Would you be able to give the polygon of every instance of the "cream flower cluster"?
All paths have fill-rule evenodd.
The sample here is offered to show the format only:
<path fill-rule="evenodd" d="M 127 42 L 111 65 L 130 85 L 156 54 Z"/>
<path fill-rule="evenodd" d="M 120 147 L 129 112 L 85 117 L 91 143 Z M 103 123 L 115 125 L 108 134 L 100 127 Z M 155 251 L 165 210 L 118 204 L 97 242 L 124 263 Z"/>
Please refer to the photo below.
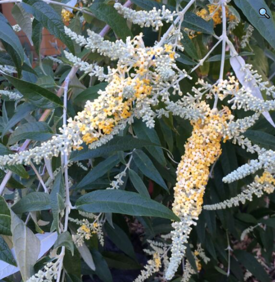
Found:
<path fill-rule="evenodd" d="M 104 72 L 104 68 L 99 66 L 95 64 L 90 64 L 81 60 L 81 59 L 77 57 L 66 51 L 64 51 L 64 53 L 66 57 L 73 65 L 77 67 L 82 71 L 89 74 L 89 76 L 96 76 L 101 81 L 106 80 L 108 77 L 108 75 L 105 75 Z"/>
<path fill-rule="evenodd" d="M 185 245 L 188 241 L 189 235 L 192 229 L 192 225 L 196 225 L 196 221 L 202 209 L 204 191 L 208 180 L 210 167 L 217 159 L 221 153 L 221 142 L 223 135 L 223 131 L 227 124 L 231 116 L 229 109 L 224 109 L 223 111 L 211 110 L 209 107 L 205 117 L 193 123 L 193 128 L 192 135 L 188 140 L 185 146 L 185 153 L 177 169 L 177 182 L 174 191 L 174 196 L 173 211 L 182 221 L 172 223 L 174 230 L 172 233 L 172 246 L 171 251 L 172 253 L 166 275 L 166 279 L 172 279 L 185 254 Z"/>
<path fill-rule="evenodd" d="M 26 282 L 43 282 L 48 281 L 50 282 L 57 278 L 58 268 L 59 264 L 57 263 L 59 262 L 58 259 L 55 263 L 51 262 L 47 263 L 42 270 L 39 270 L 36 274 L 29 278 Z"/>
<path fill-rule="evenodd" d="M 150 249 L 145 249 L 144 252 L 152 256 L 152 259 L 148 260 L 147 264 L 145 265 L 145 269 L 141 271 L 141 274 L 133 281 L 136 282 L 142 282 L 149 278 L 151 275 L 157 272 L 161 269 L 162 265 L 163 264 L 164 264 L 164 268 L 166 268 L 167 260 L 167 253 L 169 249 L 168 245 L 164 243 L 151 240 L 148 240 L 149 246 L 150 244 Z"/>
<path fill-rule="evenodd" d="M 247 201 L 252 201 L 254 195 L 258 196 L 256 197 L 261 197 L 265 191 L 268 195 L 269 194 L 273 193 L 275 189 L 274 184 L 275 184 L 275 180 L 273 176 L 268 172 L 264 172 L 262 176 L 260 177 L 256 176 L 255 181 L 249 185 L 248 186 L 243 192 L 236 196 L 230 199 L 223 202 L 211 205 L 205 205 L 203 208 L 206 210 L 217 210 L 234 207 L 239 206 L 240 203 L 244 204 Z"/>
<path fill-rule="evenodd" d="M 170 12 L 172 11 L 168 10 L 163 4 L 162 9 L 157 10 L 155 7 L 151 10 L 149 12 L 141 10 L 142 11 L 136 11 L 132 9 L 125 7 L 119 3 L 115 3 L 114 8 L 128 20 L 129 20 L 135 24 L 139 25 L 142 27 L 152 27 L 156 29 L 158 31 L 159 27 L 163 26 L 163 21 L 170 22 L 172 22 L 175 15 L 175 12 Z"/>
<path fill-rule="evenodd" d="M 115 70 L 108 69 L 108 74 L 104 75 L 103 68 L 88 64 L 66 52 L 66 57 L 79 66 L 86 72 L 97 76 L 101 79 L 105 79 L 108 83 L 106 89 L 98 91 L 99 97 L 93 101 L 87 101 L 83 111 L 79 112 L 74 118 L 70 118 L 66 127 L 60 130 L 62 134 L 54 136 L 51 140 L 45 142 L 39 147 L 15 154 L 0 156 L 0 166 L 24 163 L 29 165 L 32 158 L 37 165 L 45 157 L 49 159 L 60 154 L 67 154 L 76 149 L 82 149 L 81 145 L 83 142 L 87 144 L 92 148 L 98 147 L 110 140 L 113 136 L 126 127 L 127 124 L 133 122 L 134 117 L 141 118 L 150 127 L 154 127 L 154 118 L 159 114 L 151 108 L 158 104 L 160 99 L 163 101 L 169 101 L 169 90 L 173 89 L 174 94 L 178 92 L 180 88 L 179 84 L 181 80 L 188 76 L 185 70 L 181 70 L 176 66 L 175 59 L 175 53 L 171 45 L 166 44 L 162 47 L 145 47 L 142 39 L 142 35 L 137 36 L 133 39 L 128 38 L 124 44 L 121 40 L 113 42 L 103 40 L 100 36 L 90 32 L 90 37 L 87 39 L 77 36 L 67 28 L 66 31 L 68 35 L 81 45 L 108 56 L 112 59 L 119 59 Z"/>
<path fill-rule="evenodd" d="M 99 216 L 93 216 L 94 221 L 91 224 L 87 219 L 83 219 L 82 221 L 77 219 L 69 218 L 70 221 L 75 223 L 81 226 L 77 229 L 77 233 L 74 235 L 72 235 L 72 238 L 76 246 L 81 246 L 84 244 L 84 240 L 88 240 L 93 236 L 91 235 L 96 234 L 101 245 L 103 246 L 104 244 L 104 237 L 102 228 L 102 224 L 99 220 Z"/>

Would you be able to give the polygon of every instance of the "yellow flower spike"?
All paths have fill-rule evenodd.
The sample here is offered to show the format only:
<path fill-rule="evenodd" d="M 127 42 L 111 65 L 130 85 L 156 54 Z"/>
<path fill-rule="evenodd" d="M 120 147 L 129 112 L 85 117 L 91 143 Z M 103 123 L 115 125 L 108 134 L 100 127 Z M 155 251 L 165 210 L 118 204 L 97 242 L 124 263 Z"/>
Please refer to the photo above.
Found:
<path fill-rule="evenodd" d="M 223 128 L 226 128 L 231 114 L 230 110 L 226 108 L 220 111 L 212 110 L 208 107 L 206 114 L 204 119 L 191 122 L 193 126 L 192 134 L 185 145 L 185 153 L 182 157 L 177 169 L 177 181 L 174 190 L 174 196 L 173 211 L 182 221 L 171 223 L 174 229 L 172 240 L 173 244 L 171 249 L 172 255 L 167 269 L 166 276 L 169 280 L 184 256 L 184 251 L 182 248 L 187 242 L 190 233 L 192 229 L 191 226 L 195 224 L 195 220 L 197 220 L 202 210 L 204 192 L 209 179 L 210 167 L 219 157 L 222 152 L 221 147 L 221 143 L 223 136 Z M 200 105 L 205 109 L 205 104 Z M 182 258 L 178 257 L 181 252 Z M 200 269 L 199 263 L 197 268 Z"/>

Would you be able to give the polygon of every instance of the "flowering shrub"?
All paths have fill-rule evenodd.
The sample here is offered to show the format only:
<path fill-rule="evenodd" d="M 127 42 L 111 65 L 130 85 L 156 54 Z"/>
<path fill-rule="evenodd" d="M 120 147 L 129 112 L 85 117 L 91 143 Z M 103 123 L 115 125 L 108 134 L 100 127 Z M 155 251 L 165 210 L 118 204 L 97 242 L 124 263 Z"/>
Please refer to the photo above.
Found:
<path fill-rule="evenodd" d="M 1 177 L 0 192 L 0 280 L 9 281 L 167 281 L 274 281 L 274 246 L 275 132 L 274 115 L 275 105 L 274 68 L 275 26 L 271 12 L 274 8 L 272 1 L 222 0 L 155 1 L 151 0 L 103 1 L 2 0 L 0 4 L 15 3 L 12 12 L 17 24 L 12 27 L 4 16 L 0 13 L 0 36 L 1 42 L 0 63 L 1 85 L 0 92 L 2 104 L 0 158 Z M 54 44 L 58 55 L 45 57 L 40 54 L 41 36 L 44 27 L 66 46 L 64 50 Z M 25 33 L 33 50 L 27 46 L 22 46 L 17 35 L 21 30 Z M 258 15 L 261 8 L 265 9 L 270 18 Z"/>

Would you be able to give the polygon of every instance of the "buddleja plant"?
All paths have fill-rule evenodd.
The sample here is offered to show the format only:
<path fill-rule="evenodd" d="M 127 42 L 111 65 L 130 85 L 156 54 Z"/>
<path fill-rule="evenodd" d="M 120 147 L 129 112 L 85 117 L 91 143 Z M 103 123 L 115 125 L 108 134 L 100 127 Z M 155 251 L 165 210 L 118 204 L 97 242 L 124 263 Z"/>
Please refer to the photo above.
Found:
<path fill-rule="evenodd" d="M 273 9 L 273 1 L 256 0 L 164 1 L 141 0 L 121 1 L 36 1 L 32 0 L 10 1 L 0 3 L 15 3 L 12 13 L 18 24 L 11 26 L 4 16 L 0 15 L 0 37 L 2 44 L 0 55 L 1 88 L 0 92 L 2 104 L 0 158 L 1 173 L 0 198 L 0 278 L 6 281 L 121 281 L 237 281 L 272 281 L 274 240 L 275 131 L 273 119 L 275 88 L 272 84 L 274 69 L 275 26 L 269 6 Z M 56 56 L 44 56 L 40 55 L 41 35 L 44 26 L 67 46 Z M 32 51 L 22 46 L 16 34 L 22 29 L 39 57 L 35 60 Z M 270 18 L 258 15 L 261 8 L 265 9 Z"/>

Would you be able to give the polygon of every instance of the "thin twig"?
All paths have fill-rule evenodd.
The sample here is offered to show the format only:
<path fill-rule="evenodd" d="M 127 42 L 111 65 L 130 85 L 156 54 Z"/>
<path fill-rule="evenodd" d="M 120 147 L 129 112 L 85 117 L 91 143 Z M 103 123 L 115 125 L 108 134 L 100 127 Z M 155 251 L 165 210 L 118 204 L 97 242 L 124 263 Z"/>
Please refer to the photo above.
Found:
<path fill-rule="evenodd" d="M 222 27 L 223 25 L 222 32 L 222 37 L 221 35 L 222 43 L 222 53 L 220 69 L 219 82 L 223 82 L 225 64 L 226 50 L 227 34 L 227 29 L 226 10 L 226 0 L 220 0 L 220 4 L 222 8 Z M 217 107 L 218 101 L 218 97 L 219 99 L 218 93 L 215 94 L 215 99 L 213 108 L 216 109 Z"/>
<path fill-rule="evenodd" d="M 166 39 L 167 39 L 177 23 L 181 21 L 182 21 L 183 18 L 185 14 L 188 10 L 195 2 L 197 0 L 191 0 L 179 14 L 178 16 L 173 23 L 162 37 L 158 44 L 157 43 L 156 47 L 160 47 L 161 46 L 165 43 Z"/>
<path fill-rule="evenodd" d="M 31 161 L 30 164 L 30 165 L 34 171 L 44 190 L 44 192 L 48 194 L 49 193 L 48 189 L 45 184 L 42 178 L 39 173 Z"/>

